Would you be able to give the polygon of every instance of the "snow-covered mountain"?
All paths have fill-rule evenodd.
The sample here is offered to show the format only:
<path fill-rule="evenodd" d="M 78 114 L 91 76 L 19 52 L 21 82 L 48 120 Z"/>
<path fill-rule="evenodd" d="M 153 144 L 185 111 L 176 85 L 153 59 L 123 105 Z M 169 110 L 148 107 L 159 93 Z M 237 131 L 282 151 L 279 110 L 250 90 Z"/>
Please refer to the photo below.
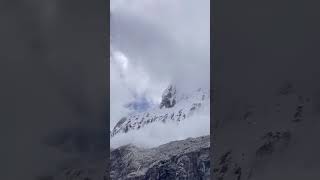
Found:
<path fill-rule="evenodd" d="M 175 179 L 210 180 L 210 136 L 203 136 L 196 138 L 190 138 L 180 141 L 174 141 L 154 148 L 148 149 L 140 148 L 130 144 L 111 150 L 110 156 L 111 160 L 110 179 L 115 179 L 120 180 L 125 179 L 129 180 L 138 179 L 155 179 L 168 180 Z"/>
<path fill-rule="evenodd" d="M 110 134 L 111 138 L 115 136 L 120 133 L 126 133 L 132 130 L 138 130 L 147 126 L 152 123 L 157 122 L 161 122 L 165 123 L 171 121 L 175 122 L 179 122 L 184 120 L 190 117 L 197 111 L 205 107 L 209 107 L 210 102 L 209 95 L 209 90 L 203 88 L 199 88 L 189 93 L 184 93 L 182 89 L 178 89 L 173 85 L 169 85 L 168 89 L 165 89 L 162 95 L 162 99 L 159 105 L 144 112 L 135 112 L 131 113 L 119 120 L 119 121 L 113 129 Z"/>

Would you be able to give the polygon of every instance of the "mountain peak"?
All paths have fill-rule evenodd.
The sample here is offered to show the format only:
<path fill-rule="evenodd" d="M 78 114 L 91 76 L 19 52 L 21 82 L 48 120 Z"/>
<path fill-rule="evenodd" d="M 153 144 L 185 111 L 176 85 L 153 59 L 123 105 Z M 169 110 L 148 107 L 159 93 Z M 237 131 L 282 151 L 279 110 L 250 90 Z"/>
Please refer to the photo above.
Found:
<path fill-rule="evenodd" d="M 160 104 L 160 109 L 164 108 L 162 107 L 169 108 L 173 107 L 176 103 L 176 87 L 173 85 L 168 85 L 170 86 L 166 89 L 165 90 L 162 95 L 162 100 Z"/>
<path fill-rule="evenodd" d="M 164 91 L 162 96 L 162 100 L 159 106 L 154 107 L 142 112 L 134 112 L 129 114 L 125 117 L 120 120 L 111 132 L 111 137 L 113 137 L 119 133 L 126 133 L 132 130 L 138 130 L 154 122 L 161 122 L 166 123 L 170 121 L 175 122 L 179 122 L 193 116 L 194 112 L 199 110 L 205 107 L 209 107 L 209 92 L 202 88 L 199 88 L 192 92 L 188 93 L 184 93 L 178 90 L 175 85 L 169 85 Z"/>

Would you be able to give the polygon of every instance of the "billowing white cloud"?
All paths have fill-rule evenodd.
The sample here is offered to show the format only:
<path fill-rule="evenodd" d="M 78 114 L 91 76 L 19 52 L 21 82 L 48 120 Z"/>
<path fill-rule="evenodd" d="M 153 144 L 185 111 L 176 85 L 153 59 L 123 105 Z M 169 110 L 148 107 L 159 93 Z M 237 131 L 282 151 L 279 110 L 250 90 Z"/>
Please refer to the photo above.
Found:
<path fill-rule="evenodd" d="M 209 88 L 210 60 L 210 0 L 203 0 L 199 1 L 189 0 L 111 0 L 111 50 L 113 55 L 111 61 L 111 114 L 110 127 L 113 128 L 117 121 L 127 113 L 127 109 L 123 105 L 131 101 L 134 101 L 135 95 L 143 95 L 149 100 L 156 103 L 160 101 L 162 92 L 170 82 L 177 85 L 182 89 L 186 91 L 195 89 L 199 87 L 205 87 Z"/>
<path fill-rule="evenodd" d="M 129 144 L 133 144 L 139 147 L 146 148 L 150 148 L 155 147 L 168 142 L 178 140 L 182 140 L 191 137 L 196 137 L 208 135 L 210 134 L 210 107 L 208 106 L 204 109 L 203 109 L 192 116 L 180 122 L 169 121 L 165 123 L 159 122 L 152 123 L 142 129 L 129 131 L 128 133 L 123 133 L 116 136 L 111 139 L 110 144 L 111 148 L 116 148 L 123 145 Z"/>
<path fill-rule="evenodd" d="M 167 86 L 167 82 L 153 82 L 149 75 L 144 70 L 143 66 L 136 65 L 129 60 L 124 54 L 119 51 L 112 49 L 112 55 L 110 61 L 110 109 L 111 114 L 110 125 L 111 130 L 117 122 L 119 120 L 126 115 L 130 111 L 124 106 L 133 101 L 137 98 L 142 96 L 156 104 L 160 102 L 162 90 Z"/>

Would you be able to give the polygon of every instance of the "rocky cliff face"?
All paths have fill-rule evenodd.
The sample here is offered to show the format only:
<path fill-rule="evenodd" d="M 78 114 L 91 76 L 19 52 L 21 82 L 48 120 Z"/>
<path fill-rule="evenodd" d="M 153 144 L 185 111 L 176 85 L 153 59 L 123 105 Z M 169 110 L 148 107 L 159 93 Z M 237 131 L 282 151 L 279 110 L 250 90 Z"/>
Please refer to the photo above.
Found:
<path fill-rule="evenodd" d="M 169 108 L 173 107 L 176 103 L 176 88 L 172 85 L 170 85 L 164 92 L 162 96 L 162 100 L 160 104 L 160 109 L 164 108 L 162 107 Z"/>
<path fill-rule="evenodd" d="M 116 180 L 169 180 L 210 180 L 210 136 L 203 136 L 205 137 L 191 138 L 184 140 L 171 142 L 152 149 L 145 149 L 139 148 L 133 145 L 128 145 L 115 149 L 111 150 L 110 159 L 111 157 L 111 169 L 110 178 Z"/>

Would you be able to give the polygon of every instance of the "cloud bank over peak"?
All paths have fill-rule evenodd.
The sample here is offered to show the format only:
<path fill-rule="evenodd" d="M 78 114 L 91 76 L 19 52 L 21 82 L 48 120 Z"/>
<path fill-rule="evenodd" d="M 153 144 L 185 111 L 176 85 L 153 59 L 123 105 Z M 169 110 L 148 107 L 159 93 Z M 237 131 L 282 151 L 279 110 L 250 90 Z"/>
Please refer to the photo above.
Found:
<path fill-rule="evenodd" d="M 113 128 L 117 121 L 129 111 L 124 105 L 134 101 L 135 96 L 144 97 L 149 101 L 155 104 L 160 103 L 163 90 L 170 84 L 174 84 L 180 89 L 192 91 L 199 87 L 209 88 L 210 58 L 210 0 L 197 1 L 189 0 L 164 0 L 160 1 L 150 0 L 111 0 L 111 50 L 112 56 L 110 61 L 111 69 L 111 118 L 110 127 Z"/>

